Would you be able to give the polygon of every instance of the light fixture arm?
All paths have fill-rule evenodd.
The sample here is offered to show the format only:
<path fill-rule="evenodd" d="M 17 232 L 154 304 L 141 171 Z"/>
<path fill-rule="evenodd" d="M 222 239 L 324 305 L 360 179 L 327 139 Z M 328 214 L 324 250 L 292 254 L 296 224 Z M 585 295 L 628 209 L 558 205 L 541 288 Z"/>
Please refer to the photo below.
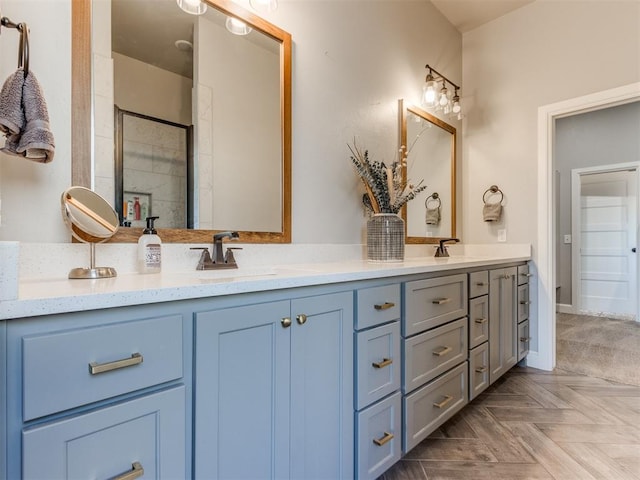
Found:
<path fill-rule="evenodd" d="M 461 87 L 457 85 L 450 80 L 439 72 L 427 64 L 425 68 L 429 70 L 428 76 L 429 75 L 433 76 L 434 72 L 435 73 L 437 77 L 433 79 L 438 80 L 443 80 L 443 82 L 447 82 L 453 86 L 456 91 L 461 89 Z"/>

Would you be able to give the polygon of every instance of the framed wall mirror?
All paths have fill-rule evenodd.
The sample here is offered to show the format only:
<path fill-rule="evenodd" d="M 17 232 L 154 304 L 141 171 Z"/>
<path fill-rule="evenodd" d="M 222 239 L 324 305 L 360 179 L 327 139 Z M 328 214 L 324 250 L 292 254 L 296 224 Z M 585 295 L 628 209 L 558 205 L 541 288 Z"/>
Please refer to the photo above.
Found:
<path fill-rule="evenodd" d="M 416 182 L 423 179 L 427 187 L 418 197 L 407 203 L 402 215 L 405 222 L 406 242 L 411 244 L 436 243 L 442 238 L 456 237 L 456 129 L 452 126 L 418 107 L 407 104 L 401 99 L 398 103 L 399 121 L 399 146 L 405 150 L 406 162 L 404 173 L 405 179 Z"/>
<path fill-rule="evenodd" d="M 87 186 L 112 201 L 124 225 L 111 241 L 135 242 L 142 232 L 138 222 L 129 224 L 124 208 L 133 200 L 132 192 L 148 203 L 153 201 L 155 216 L 170 192 L 173 204 L 155 223 L 164 242 L 209 243 L 216 231 L 237 230 L 243 242 L 270 243 L 289 243 L 291 239 L 291 35 L 229 0 L 205 0 L 206 10 L 201 16 L 183 12 L 175 0 L 73 0 L 73 85 L 72 89 L 73 133 L 72 178 L 74 185 Z M 184 154 L 191 163 L 182 187 L 157 189 L 167 174 L 180 163 L 163 143 L 162 122 L 166 125 L 182 125 L 191 131 Z M 154 142 L 140 141 L 118 146 L 118 114 L 113 105 L 130 114 L 128 120 L 152 117 L 156 122 L 149 133 L 142 134 L 143 138 L 155 137 Z M 134 182 L 128 181 L 134 173 L 122 165 L 133 165 L 142 171 Z M 243 36 L 238 34 L 237 25 L 242 25 Z M 113 151 L 121 152 L 121 159 L 114 156 Z"/>

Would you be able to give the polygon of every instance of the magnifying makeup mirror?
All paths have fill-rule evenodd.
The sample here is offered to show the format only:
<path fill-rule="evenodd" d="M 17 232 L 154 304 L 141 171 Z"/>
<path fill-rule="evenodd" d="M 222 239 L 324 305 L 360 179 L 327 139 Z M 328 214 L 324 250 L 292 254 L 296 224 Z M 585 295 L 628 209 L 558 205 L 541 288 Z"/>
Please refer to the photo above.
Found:
<path fill-rule="evenodd" d="M 117 276 L 116 269 L 109 267 L 95 267 L 95 244 L 107 241 L 115 234 L 119 227 L 118 215 L 105 199 L 91 190 L 84 187 L 73 186 L 63 192 L 61 197 L 62 211 L 62 216 L 72 235 L 77 241 L 90 244 L 90 268 L 74 268 L 69 273 L 69 279 L 87 279 L 108 278 Z"/>

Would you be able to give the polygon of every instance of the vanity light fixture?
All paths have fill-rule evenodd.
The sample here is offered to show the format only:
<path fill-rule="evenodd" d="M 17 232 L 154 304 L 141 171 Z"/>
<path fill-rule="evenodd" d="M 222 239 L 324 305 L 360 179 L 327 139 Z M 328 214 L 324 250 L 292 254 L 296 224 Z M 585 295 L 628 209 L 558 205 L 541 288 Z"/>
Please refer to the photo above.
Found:
<path fill-rule="evenodd" d="M 461 87 L 455 84 L 427 64 L 425 68 L 429 70 L 428 71 L 423 88 L 423 92 L 421 102 L 424 108 L 438 112 L 440 111 L 447 115 L 451 115 L 460 120 L 462 119 L 462 109 L 460 101 L 459 91 Z M 451 90 L 447 88 L 447 82 L 453 89 L 454 93 L 451 95 Z"/>
<path fill-rule="evenodd" d="M 249 0 L 250 6 L 255 10 L 262 13 L 267 13 L 272 12 L 276 10 L 278 6 L 277 0 Z"/>
<path fill-rule="evenodd" d="M 233 17 L 228 17 L 225 23 L 227 30 L 233 34 L 242 36 L 247 35 L 252 31 L 252 28 L 242 21 Z"/>
<path fill-rule="evenodd" d="M 185 12 L 189 14 L 196 15 L 201 15 L 205 13 L 207 9 L 207 4 L 199 0 L 176 0 L 179 7 Z"/>

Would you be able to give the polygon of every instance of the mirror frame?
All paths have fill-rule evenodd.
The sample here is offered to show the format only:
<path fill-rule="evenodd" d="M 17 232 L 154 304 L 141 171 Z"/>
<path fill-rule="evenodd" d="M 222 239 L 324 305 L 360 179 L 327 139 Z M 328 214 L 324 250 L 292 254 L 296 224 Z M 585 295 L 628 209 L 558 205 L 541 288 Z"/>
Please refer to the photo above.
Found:
<path fill-rule="evenodd" d="M 407 145 L 407 112 L 414 114 L 451 134 L 451 156 L 450 160 L 451 168 L 451 197 L 450 201 L 451 205 L 451 237 L 456 237 L 456 200 L 457 196 L 456 191 L 456 153 L 457 137 L 456 128 L 422 109 L 412 104 L 407 104 L 405 109 L 404 101 L 401 98 L 398 102 L 399 145 L 399 150 Z M 428 237 L 408 236 L 407 208 L 406 204 L 402 210 L 402 217 L 405 222 L 405 240 L 407 244 L 437 244 L 440 239 L 449 237 Z M 407 182 L 407 166 L 403 167 L 403 181 Z"/>
<path fill-rule="evenodd" d="M 71 177 L 73 185 L 91 188 L 92 156 L 92 97 L 91 4 L 91 0 L 72 0 L 72 142 Z M 203 0 L 210 6 L 230 16 L 238 18 L 251 25 L 255 29 L 280 42 L 280 99 L 281 121 L 282 163 L 282 232 L 265 232 L 239 231 L 241 243 L 291 243 L 291 76 L 292 42 L 290 34 L 229 0 Z M 221 230 L 158 229 L 159 235 L 165 243 L 211 243 L 213 234 Z M 143 228 L 121 227 L 109 242 L 136 243 L 142 232 Z"/>

